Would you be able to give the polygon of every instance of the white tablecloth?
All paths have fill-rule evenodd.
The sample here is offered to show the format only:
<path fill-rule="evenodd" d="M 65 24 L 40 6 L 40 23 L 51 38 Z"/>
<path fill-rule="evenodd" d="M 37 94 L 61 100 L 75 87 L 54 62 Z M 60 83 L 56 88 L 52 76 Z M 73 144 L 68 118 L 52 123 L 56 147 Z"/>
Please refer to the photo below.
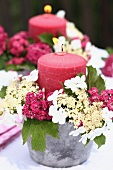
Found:
<path fill-rule="evenodd" d="M 22 146 L 22 141 L 21 136 L 19 137 L 11 143 L 4 149 L 0 152 L 0 170 L 49 170 L 54 169 L 52 168 L 43 166 L 36 163 L 31 159 L 28 151 L 27 144 L 23 145 Z M 113 170 L 113 127 L 111 131 L 110 130 L 108 136 L 108 140 L 106 141 L 106 145 L 102 146 L 98 151 L 95 144 L 94 146 L 93 146 L 91 154 L 88 160 L 84 163 L 80 165 L 69 168 L 63 168 L 66 170 L 105 170 Z M 55 169 L 54 170 L 58 169 L 60 170 L 62 168 L 53 168 Z"/>
<path fill-rule="evenodd" d="M 49 170 L 53 169 L 53 168 L 43 166 L 36 163 L 31 159 L 28 151 L 27 144 L 23 145 L 22 144 L 22 140 L 21 136 L 20 136 L 11 143 L 4 149 L 0 151 L 0 170 Z M 65 168 L 63 169 L 70 170 L 113 170 L 113 128 L 111 129 L 107 135 L 108 137 L 106 143 L 107 144 L 103 146 L 98 150 L 97 151 L 96 145 L 93 145 L 92 151 L 90 156 L 88 160 L 84 163 L 78 166 L 76 166 L 69 168 Z M 97 68 L 101 67 L 104 63 L 101 62 L 101 59 L 97 58 L 99 57 L 104 55 L 105 58 L 107 55 L 108 54 L 104 51 L 102 51 L 100 50 L 101 55 L 98 56 L 98 57 L 95 55 L 99 52 L 98 49 L 93 49 L 93 57 L 91 62 L 90 60 L 90 64 L 92 63 L 94 67 L 98 67 Z M 107 86 L 110 88 L 112 86 L 113 78 L 107 78 Z M 54 170 L 58 169 L 56 168 L 55 167 Z M 61 169 L 61 168 L 57 168 L 59 169 Z"/>

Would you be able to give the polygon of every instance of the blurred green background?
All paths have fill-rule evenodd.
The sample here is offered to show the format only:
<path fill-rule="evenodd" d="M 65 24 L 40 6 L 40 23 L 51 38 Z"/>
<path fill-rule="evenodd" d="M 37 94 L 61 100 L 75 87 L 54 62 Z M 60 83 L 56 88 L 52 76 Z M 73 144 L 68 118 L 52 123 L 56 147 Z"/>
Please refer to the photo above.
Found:
<path fill-rule="evenodd" d="M 59 10 L 61 9 L 66 10 L 66 18 L 70 21 L 74 22 L 77 28 L 89 36 L 92 43 L 97 46 L 103 48 L 105 48 L 109 46 L 113 46 L 113 18 L 112 20 L 113 12 L 113 0 L 0 0 L 0 24 L 3 26 L 10 36 L 19 31 L 28 29 L 28 19 L 32 16 L 40 14 L 42 14 L 44 5 L 48 4 L 52 5 L 53 9 L 53 13 L 55 13 Z"/>

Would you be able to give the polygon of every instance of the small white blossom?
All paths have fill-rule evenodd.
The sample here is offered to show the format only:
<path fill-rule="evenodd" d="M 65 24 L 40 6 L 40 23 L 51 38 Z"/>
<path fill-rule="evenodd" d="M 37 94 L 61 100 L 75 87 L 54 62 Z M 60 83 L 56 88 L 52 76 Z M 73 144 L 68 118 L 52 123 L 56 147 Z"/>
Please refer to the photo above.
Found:
<path fill-rule="evenodd" d="M 105 107 L 102 111 L 102 117 L 103 117 L 105 121 L 105 125 L 106 125 L 108 129 L 112 126 L 112 121 L 113 115 L 113 111 L 109 111 L 107 107 Z"/>
<path fill-rule="evenodd" d="M 72 22 L 67 22 L 66 27 L 66 31 L 67 37 L 72 39 L 73 38 L 80 37 L 78 38 L 83 39 L 84 36 L 83 35 L 75 26 L 76 25 Z"/>
<path fill-rule="evenodd" d="M 53 104 L 51 107 L 50 105 L 49 111 L 49 115 L 52 116 L 52 122 L 55 123 L 64 124 L 66 120 L 66 114 L 62 108 L 61 107 L 58 111 L 57 108 L 56 104 L 55 107 Z"/>
<path fill-rule="evenodd" d="M 59 10 L 56 14 L 57 17 L 64 18 L 66 13 L 64 10 Z"/>
<path fill-rule="evenodd" d="M 33 70 L 30 74 L 30 75 L 22 77 L 22 79 L 26 79 L 27 82 L 34 81 L 38 80 L 38 70 L 34 69 L 36 70 Z"/>
<path fill-rule="evenodd" d="M 84 127 L 83 126 L 79 127 L 79 128 L 75 130 L 70 132 L 69 135 L 78 136 L 80 134 L 85 132 L 86 131 Z"/>
<path fill-rule="evenodd" d="M 66 42 L 66 38 L 64 36 L 60 36 L 58 39 L 58 43 L 54 44 L 53 49 L 54 47 L 55 52 L 61 52 L 62 50 L 62 44 L 63 46 Z"/>
<path fill-rule="evenodd" d="M 74 50 L 82 48 L 81 40 L 79 39 L 75 39 L 71 41 L 71 45 L 70 43 L 72 49 Z"/>
<path fill-rule="evenodd" d="M 56 90 L 54 91 L 53 94 L 48 97 L 48 101 L 53 101 L 53 105 L 57 105 L 57 99 L 59 94 L 62 94 L 63 90 L 63 89 L 58 90 L 60 91 Z"/>
<path fill-rule="evenodd" d="M 87 86 L 85 82 L 85 75 L 84 75 L 80 77 L 78 76 L 74 77 L 76 78 L 72 78 L 70 79 L 65 81 L 64 84 L 66 87 L 66 88 L 70 89 L 69 88 L 73 91 L 76 91 L 77 88 L 81 88 L 82 89 L 87 88 Z"/>
<path fill-rule="evenodd" d="M 10 71 L 6 72 L 5 70 L 1 70 L 0 73 L 0 91 L 3 86 L 8 86 L 13 79 L 18 76 L 18 73 L 15 71 Z"/>
<path fill-rule="evenodd" d="M 20 121 L 27 120 L 27 117 L 22 114 L 22 112 L 23 106 L 19 105 L 16 107 L 16 108 Z"/>
<path fill-rule="evenodd" d="M 81 142 L 85 145 L 87 141 L 87 139 L 94 140 L 95 137 L 100 136 L 100 135 L 105 133 L 106 129 L 107 130 L 105 126 L 101 127 L 103 128 L 97 128 L 93 131 L 91 131 L 87 134 L 82 135 L 81 139 L 78 141 Z"/>
<path fill-rule="evenodd" d="M 83 134 L 85 135 L 82 135 L 81 139 L 78 141 L 81 142 L 85 145 L 87 141 L 88 137 L 88 134 Z"/>
<path fill-rule="evenodd" d="M 91 141 L 92 140 L 96 137 L 101 135 L 106 129 L 104 125 L 102 128 L 97 128 L 93 131 L 90 131 L 88 135 L 88 137 Z"/>
<path fill-rule="evenodd" d="M 85 51 L 90 51 L 91 49 L 91 42 L 87 42 L 86 44 Z"/>

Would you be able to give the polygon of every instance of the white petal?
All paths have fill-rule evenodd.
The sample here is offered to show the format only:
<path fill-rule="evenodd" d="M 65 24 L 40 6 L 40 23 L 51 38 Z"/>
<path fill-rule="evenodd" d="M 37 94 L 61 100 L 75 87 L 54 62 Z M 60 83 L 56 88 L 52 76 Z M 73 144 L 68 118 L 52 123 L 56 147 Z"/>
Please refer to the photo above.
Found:
<path fill-rule="evenodd" d="M 90 51 L 91 47 L 91 42 L 87 42 L 85 49 L 85 51 Z"/>
<path fill-rule="evenodd" d="M 83 126 L 79 127 L 79 128 L 75 130 L 70 132 L 69 135 L 78 136 L 80 134 L 85 132 L 86 131 L 84 127 Z"/>
<path fill-rule="evenodd" d="M 86 134 L 82 135 L 81 139 L 78 141 L 81 142 L 85 145 L 87 141 L 88 136 L 89 135 Z"/>
<path fill-rule="evenodd" d="M 57 17 L 64 18 L 66 13 L 64 10 L 60 10 L 56 13 Z"/>
<path fill-rule="evenodd" d="M 33 70 L 30 74 L 30 75 L 22 77 L 23 80 L 25 78 L 27 82 L 34 81 L 38 80 L 38 70 L 34 69 L 36 70 Z"/>
<path fill-rule="evenodd" d="M 73 50 L 80 49 L 82 47 L 80 39 L 74 39 L 76 40 L 72 40 L 71 43 L 71 47 Z"/>
<path fill-rule="evenodd" d="M 66 38 L 64 36 L 60 36 L 58 39 L 61 45 L 66 43 Z"/>

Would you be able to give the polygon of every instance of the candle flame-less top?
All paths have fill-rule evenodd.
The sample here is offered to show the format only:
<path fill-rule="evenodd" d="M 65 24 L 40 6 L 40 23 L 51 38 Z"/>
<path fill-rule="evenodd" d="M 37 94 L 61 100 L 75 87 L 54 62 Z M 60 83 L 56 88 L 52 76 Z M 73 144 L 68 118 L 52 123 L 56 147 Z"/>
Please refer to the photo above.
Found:
<path fill-rule="evenodd" d="M 52 7 L 50 5 L 46 5 L 45 7 L 44 5 L 44 12 L 47 13 L 51 13 L 52 11 Z"/>

